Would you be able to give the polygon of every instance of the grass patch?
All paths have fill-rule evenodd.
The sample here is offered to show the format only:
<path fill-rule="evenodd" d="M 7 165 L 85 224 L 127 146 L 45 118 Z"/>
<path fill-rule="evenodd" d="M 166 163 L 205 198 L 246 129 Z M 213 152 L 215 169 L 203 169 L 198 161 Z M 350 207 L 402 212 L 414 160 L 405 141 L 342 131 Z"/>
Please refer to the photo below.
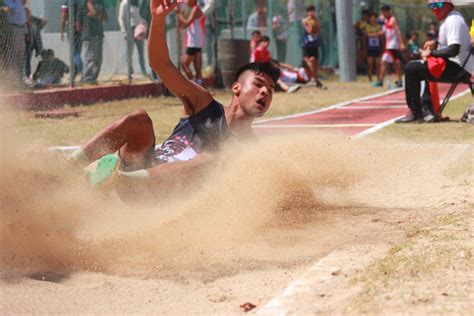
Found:
<path fill-rule="evenodd" d="M 468 275 L 472 274 L 474 263 L 472 259 L 473 245 L 471 238 L 471 227 L 474 217 L 471 210 L 466 210 L 455 213 L 439 216 L 423 229 L 413 227 L 414 235 L 407 231 L 408 241 L 396 245 L 391 248 L 387 256 L 377 261 L 349 281 L 349 285 L 362 287 L 362 290 L 346 309 L 352 313 L 388 314 L 399 313 L 415 314 L 419 312 L 426 314 L 433 313 L 437 314 L 450 313 L 460 314 L 467 313 L 472 306 L 470 295 L 472 288 Z"/>

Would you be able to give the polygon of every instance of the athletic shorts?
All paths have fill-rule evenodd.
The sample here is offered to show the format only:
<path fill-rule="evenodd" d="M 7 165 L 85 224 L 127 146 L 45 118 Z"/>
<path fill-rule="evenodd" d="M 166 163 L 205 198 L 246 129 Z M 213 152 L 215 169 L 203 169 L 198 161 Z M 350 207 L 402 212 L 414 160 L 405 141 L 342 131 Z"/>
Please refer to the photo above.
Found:
<path fill-rule="evenodd" d="M 402 55 L 400 50 L 396 49 L 388 49 L 383 53 L 382 60 L 385 62 L 392 63 L 401 62 L 403 59 Z"/>
<path fill-rule="evenodd" d="M 303 47 L 303 53 L 304 57 L 313 57 L 317 60 L 319 60 L 319 47 Z"/>
<path fill-rule="evenodd" d="M 368 57 L 376 58 L 380 58 L 382 54 L 380 47 L 368 47 Z"/>
<path fill-rule="evenodd" d="M 192 56 L 196 55 L 196 53 L 201 53 L 202 49 L 202 48 L 193 47 L 190 47 L 186 48 L 186 54 Z"/>

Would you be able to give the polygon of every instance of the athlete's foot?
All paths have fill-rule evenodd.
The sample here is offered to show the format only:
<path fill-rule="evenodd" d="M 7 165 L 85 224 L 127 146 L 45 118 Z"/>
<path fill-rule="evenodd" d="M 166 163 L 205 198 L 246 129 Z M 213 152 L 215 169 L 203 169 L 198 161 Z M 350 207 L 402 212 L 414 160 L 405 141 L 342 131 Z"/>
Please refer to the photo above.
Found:
<path fill-rule="evenodd" d="M 297 91 L 301 88 L 301 85 L 297 84 L 298 85 L 294 85 L 288 88 L 287 93 L 293 93 Z"/>
<path fill-rule="evenodd" d="M 120 158 L 117 155 L 109 154 L 100 158 L 95 169 L 88 174 L 88 178 L 89 182 L 93 188 L 98 188 L 104 192 L 108 192 L 115 188 L 118 182 L 120 176 L 119 173 Z"/>
<path fill-rule="evenodd" d="M 403 85 L 402 81 L 396 81 L 395 84 L 397 88 L 402 88 L 403 86 Z"/>
<path fill-rule="evenodd" d="M 316 87 L 322 90 L 327 90 L 328 88 L 320 82 L 317 82 L 316 85 Z"/>
<path fill-rule="evenodd" d="M 381 87 L 383 86 L 383 82 L 381 81 L 377 81 L 370 84 L 374 87 Z"/>

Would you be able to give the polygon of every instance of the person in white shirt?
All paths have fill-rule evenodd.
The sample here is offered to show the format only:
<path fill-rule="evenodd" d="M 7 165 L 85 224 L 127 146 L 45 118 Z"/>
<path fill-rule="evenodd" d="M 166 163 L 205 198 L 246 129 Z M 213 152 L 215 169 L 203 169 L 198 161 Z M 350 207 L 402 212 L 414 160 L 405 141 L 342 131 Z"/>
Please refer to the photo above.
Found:
<path fill-rule="evenodd" d="M 441 23 L 439 34 L 438 41 L 427 41 L 422 51 L 422 56 L 423 60 L 417 61 L 412 61 L 405 66 L 405 83 L 406 101 L 412 113 L 397 121 L 399 123 L 414 122 L 430 122 L 436 120 L 435 113 L 423 114 L 420 96 L 421 86 L 421 81 L 430 81 L 451 83 L 461 81 L 470 82 L 471 75 L 474 70 L 474 58 L 470 53 L 471 46 L 470 42 L 469 29 L 463 17 L 460 12 L 456 10 L 451 0 L 429 0 L 428 4 L 434 15 Z"/>
<path fill-rule="evenodd" d="M 206 30 L 205 25 L 205 17 L 196 0 L 186 0 L 187 6 L 191 8 L 189 15 L 185 16 L 180 10 L 178 5 L 177 8 L 177 15 L 180 27 L 186 29 L 186 50 L 183 62 L 183 69 L 188 79 L 193 80 L 200 85 L 203 85 L 202 72 L 202 50 L 205 45 Z M 193 64 L 195 71 L 195 75 L 193 75 L 190 65 Z"/>
<path fill-rule="evenodd" d="M 145 20 L 141 17 L 139 13 L 138 0 L 130 0 L 130 35 L 134 38 L 130 41 L 128 41 L 128 37 L 127 24 L 128 24 L 126 10 L 127 12 L 127 5 L 128 0 L 122 0 L 120 4 L 118 21 L 125 40 L 126 42 L 131 44 L 129 48 L 131 51 L 132 56 L 133 54 L 133 43 L 135 43 L 138 53 L 138 59 L 141 71 L 144 77 L 148 77 L 148 72 L 147 74 L 146 68 L 144 50 L 145 48 L 144 43 L 146 36 L 146 30 L 147 28 Z M 132 72 L 133 74 L 133 67 Z"/>

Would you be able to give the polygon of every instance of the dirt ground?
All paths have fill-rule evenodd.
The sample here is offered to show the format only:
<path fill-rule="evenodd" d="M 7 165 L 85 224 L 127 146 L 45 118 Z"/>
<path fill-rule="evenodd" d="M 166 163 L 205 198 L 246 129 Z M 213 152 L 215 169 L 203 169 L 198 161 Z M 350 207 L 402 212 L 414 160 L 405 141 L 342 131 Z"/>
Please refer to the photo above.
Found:
<path fill-rule="evenodd" d="M 357 140 L 320 133 L 277 135 L 263 139 L 257 144 L 239 144 L 225 150 L 214 171 L 178 192 L 164 192 L 159 202 L 144 204 L 125 204 L 113 196 L 104 196 L 89 189 L 60 156 L 45 152 L 41 145 L 32 145 L 4 124 L 1 132 L 0 183 L 0 202 L 2 206 L 0 225 L 0 274 L 0 314 L 244 314 L 239 305 L 250 301 L 258 307 L 249 313 L 264 313 L 266 304 L 283 293 L 294 280 L 305 276 L 319 259 L 338 266 L 338 273 L 308 285 L 310 290 L 297 293 L 285 301 L 292 314 L 469 314 L 473 309 L 474 260 L 473 139 L 455 136 L 473 132 L 473 126 L 463 125 L 450 136 L 451 142 L 425 139 L 422 125 L 420 135 L 407 135 L 401 130 L 389 130 L 384 134 Z"/>

